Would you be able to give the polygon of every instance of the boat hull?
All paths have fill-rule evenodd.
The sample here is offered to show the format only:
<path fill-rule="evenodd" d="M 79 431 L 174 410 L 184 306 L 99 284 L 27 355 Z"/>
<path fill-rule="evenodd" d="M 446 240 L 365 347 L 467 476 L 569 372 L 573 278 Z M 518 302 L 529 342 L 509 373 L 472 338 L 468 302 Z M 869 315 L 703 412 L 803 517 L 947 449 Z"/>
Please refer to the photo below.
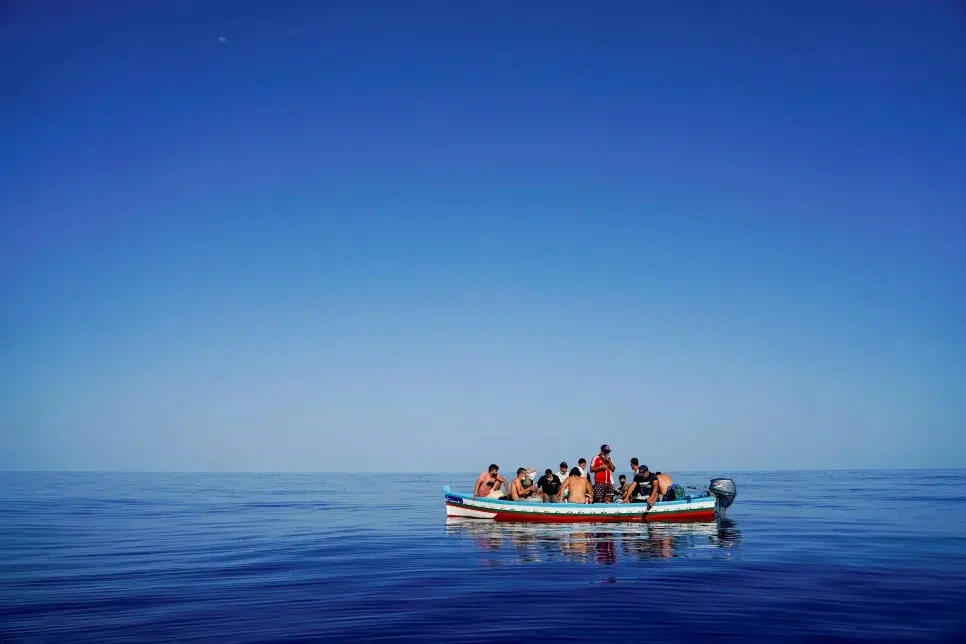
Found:
<path fill-rule="evenodd" d="M 447 485 L 444 489 L 446 513 L 447 517 L 469 518 L 502 522 L 551 523 L 608 523 L 631 522 L 702 522 L 713 521 L 720 514 L 717 498 L 711 495 L 688 498 L 678 501 L 658 502 L 649 511 L 646 504 L 639 503 L 581 504 L 559 503 L 540 503 L 479 498 L 452 492 Z"/>

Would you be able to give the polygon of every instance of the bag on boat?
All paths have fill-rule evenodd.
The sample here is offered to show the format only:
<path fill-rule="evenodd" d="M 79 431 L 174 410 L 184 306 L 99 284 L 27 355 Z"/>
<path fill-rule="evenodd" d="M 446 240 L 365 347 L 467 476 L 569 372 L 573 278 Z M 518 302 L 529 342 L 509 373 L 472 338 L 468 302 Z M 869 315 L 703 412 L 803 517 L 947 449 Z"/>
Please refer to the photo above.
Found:
<path fill-rule="evenodd" d="M 684 500 L 686 494 L 685 490 L 682 485 L 676 484 L 672 484 L 668 489 L 664 500 L 669 501 L 680 500 Z"/>

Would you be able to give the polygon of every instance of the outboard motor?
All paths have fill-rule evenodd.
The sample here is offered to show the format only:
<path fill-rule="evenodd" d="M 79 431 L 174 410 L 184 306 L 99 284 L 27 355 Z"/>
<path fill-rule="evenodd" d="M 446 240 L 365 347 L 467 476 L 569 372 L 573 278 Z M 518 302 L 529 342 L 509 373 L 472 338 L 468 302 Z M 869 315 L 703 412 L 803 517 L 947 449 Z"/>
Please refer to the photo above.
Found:
<path fill-rule="evenodd" d="M 718 478 L 710 480 L 709 487 L 709 492 L 717 498 L 720 510 L 725 510 L 732 504 L 736 496 L 736 486 L 733 480 L 728 478 Z"/>

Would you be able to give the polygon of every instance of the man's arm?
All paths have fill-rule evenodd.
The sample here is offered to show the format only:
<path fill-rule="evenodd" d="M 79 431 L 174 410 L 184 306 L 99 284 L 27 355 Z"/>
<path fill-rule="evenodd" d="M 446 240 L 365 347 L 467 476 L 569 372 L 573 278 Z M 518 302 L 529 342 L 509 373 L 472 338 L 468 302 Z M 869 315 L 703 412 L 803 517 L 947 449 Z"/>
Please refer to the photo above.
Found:
<path fill-rule="evenodd" d="M 659 493 L 659 488 L 658 481 L 654 481 L 652 484 L 652 490 L 647 502 L 648 504 L 648 508 L 651 509 L 655 503 L 658 497 Z"/>
<path fill-rule="evenodd" d="M 598 456 L 592 461 L 592 465 L 589 471 L 594 472 L 602 471 L 608 469 L 606 461 L 602 458 Z M 599 463 L 599 465 L 593 465 L 595 463 Z"/>
<path fill-rule="evenodd" d="M 508 481 L 503 477 L 499 476 L 497 480 L 497 484 L 495 485 L 494 489 L 499 490 L 502 485 L 506 490 L 506 494 L 509 495 L 511 491 L 511 487 Z"/>
<path fill-rule="evenodd" d="M 629 502 L 632 497 L 634 491 L 637 487 L 637 482 L 633 481 L 627 488 L 624 494 L 623 498 L 624 502 Z"/>
<path fill-rule="evenodd" d="M 557 499 L 560 502 L 562 502 L 564 496 L 564 492 L 569 489 L 569 476 L 568 480 L 563 483 L 558 492 Z"/>

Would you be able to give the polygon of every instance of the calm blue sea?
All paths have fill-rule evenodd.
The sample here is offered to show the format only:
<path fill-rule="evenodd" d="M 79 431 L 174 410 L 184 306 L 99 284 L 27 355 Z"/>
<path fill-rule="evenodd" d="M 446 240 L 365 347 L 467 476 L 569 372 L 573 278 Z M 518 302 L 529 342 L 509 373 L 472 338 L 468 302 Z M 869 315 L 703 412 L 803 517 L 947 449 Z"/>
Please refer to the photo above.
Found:
<path fill-rule="evenodd" d="M 737 483 L 738 497 L 725 522 L 700 525 L 514 526 L 445 520 L 441 488 L 445 483 L 467 491 L 476 475 L 435 475 L 0 473 L 0 640 L 14 642 L 130 642 L 467 641 L 693 641 L 713 637 L 765 641 L 966 641 L 966 471 L 728 473 Z M 714 473 L 675 473 L 677 482 L 702 486 Z"/>

